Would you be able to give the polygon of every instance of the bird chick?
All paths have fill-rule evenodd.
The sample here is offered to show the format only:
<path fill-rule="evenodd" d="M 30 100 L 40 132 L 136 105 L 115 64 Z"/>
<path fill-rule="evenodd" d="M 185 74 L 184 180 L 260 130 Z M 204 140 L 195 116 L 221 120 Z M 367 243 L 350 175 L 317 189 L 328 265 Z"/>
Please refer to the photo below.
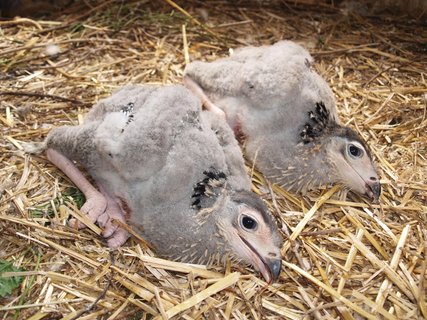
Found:
<path fill-rule="evenodd" d="M 128 236 L 126 231 L 116 226 L 111 220 L 116 219 L 126 222 L 146 239 L 161 256 L 184 262 L 210 264 L 224 263 L 228 259 L 253 265 L 269 283 L 278 277 L 281 269 L 280 245 L 281 239 L 275 222 L 260 199 L 250 191 L 251 185 L 244 166 L 242 154 L 231 130 L 224 120 L 209 112 L 202 110 L 200 101 L 187 89 L 181 86 L 158 87 L 154 86 L 126 86 L 92 108 L 81 126 L 65 126 L 53 129 L 45 140 L 48 158 L 67 175 L 86 196 L 86 202 L 81 210 L 93 221 L 104 227 L 103 235 L 108 238 L 109 247 L 116 248 L 125 242 Z M 93 187 L 78 170 L 72 160 L 77 161 L 90 173 L 98 188 Z"/>
<path fill-rule="evenodd" d="M 313 60 L 309 53 L 299 45 L 290 41 L 281 41 L 271 46 L 247 47 L 238 50 L 230 57 L 219 59 L 210 63 L 197 61 L 191 63 L 185 68 L 184 84 L 202 99 L 205 107 L 225 116 L 229 124 L 237 135 L 243 135 L 245 139 L 245 154 L 266 177 L 291 191 L 302 192 L 330 183 L 341 183 L 352 190 L 366 195 L 372 200 L 378 200 L 381 190 L 377 171 L 367 145 L 355 131 L 340 124 L 333 94 L 326 81 L 315 72 L 311 65 Z"/>

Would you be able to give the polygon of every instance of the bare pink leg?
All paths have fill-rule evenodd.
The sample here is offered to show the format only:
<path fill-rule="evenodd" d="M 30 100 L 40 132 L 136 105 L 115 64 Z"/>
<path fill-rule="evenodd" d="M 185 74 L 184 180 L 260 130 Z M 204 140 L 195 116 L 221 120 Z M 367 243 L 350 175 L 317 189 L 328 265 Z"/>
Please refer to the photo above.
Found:
<path fill-rule="evenodd" d="M 221 116 L 226 117 L 224 111 L 222 110 L 213 103 L 206 95 L 201 87 L 193 80 L 189 77 L 185 76 L 183 80 L 184 85 L 198 97 L 202 100 L 202 104 L 205 108 L 206 109 L 217 114 Z"/>
<path fill-rule="evenodd" d="M 107 202 L 103 195 L 91 184 L 74 164 L 73 162 L 55 149 L 49 148 L 46 152 L 49 160 L 63 172 L 67 175 L 70 180 L 82 191 L 86 198 L 86 203 L 81 207 L 81 212 L 87 215 L 92 222 L 96 222 L 99 216 L 106 210 Z M 80 228 L 86 227 L 81 222 L 77 222 L 74 218 L 69 221 L 69 226 L 76 226 Z"/>
<path fill-rule="evenodd" d="M 107 201 L 107 207 L 104 213 L 100 215 L 97 221 L 98 225 L 104 228 L 102 234 L 105 238 L 110 237 L 107 242 L 110 248 L 115 249 L 119 247 L 126 242 L 130 235 L 126 230 L 119 227 L 117 223 L 114 223 L 114 220 L 118 220 L 126 224 L 126 220 L 123 212 L 116 199 L 110 196 L 102 186 L 99 186 L 100 191 L 104 196 Z"/>

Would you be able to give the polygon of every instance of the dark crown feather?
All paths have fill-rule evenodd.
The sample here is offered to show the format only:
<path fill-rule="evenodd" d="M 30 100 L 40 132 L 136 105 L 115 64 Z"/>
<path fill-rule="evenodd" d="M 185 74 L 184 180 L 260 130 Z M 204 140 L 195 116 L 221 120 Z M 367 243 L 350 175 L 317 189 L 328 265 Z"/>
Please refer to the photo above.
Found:
<path fill-rule="evenodd" d="M 212 167 L 210 169 L 203 172 L 206 178 L 194 185 L 192 199 L 193 197 L 192 207 L 199 210 L 203 207 L 206 207 L 210 201 L 205 201 L 218 195 L 218 190 L 224 186 L 226 182 L 227 178 L 226 174 Z"/>
<path fill-rule="evenodd" d="M 314 111 L 308 111 L 309 121 L 304 126 L 300 136 L 304 144 L 314 141 L 316 137 L 322 135 L 328 126 L 331 126 L 331 122 L 330 113 L 326 108 L 325 104 L 322 102 L 317 102 Z"/>

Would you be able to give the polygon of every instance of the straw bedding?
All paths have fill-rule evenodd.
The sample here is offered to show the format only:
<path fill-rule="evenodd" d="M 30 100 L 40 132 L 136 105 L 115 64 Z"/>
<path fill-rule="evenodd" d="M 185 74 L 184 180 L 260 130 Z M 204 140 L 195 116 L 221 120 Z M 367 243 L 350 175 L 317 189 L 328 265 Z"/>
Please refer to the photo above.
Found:
<path fill-rule="evenodd" d="M 225 1 L 192 2 L 102 1 L 87 1 L 75 3 L 46 20 L 22 18 L 0 21 L 0 161 L 0 259 L 10 261 L 20 270 L 2 274 L 7 277 L 23 276 L 22 285 L 0 300 L 0 319 L 305 319 L 427 319 L 426 295 L 427 132 L 427 28 L 422 22 L 401 17 L 365 16 L 343 12 L 333 6 L 320 3 L 314 6 L 291 1 L 233 3 Z M 81 219 L 78 209 L 84 199 L 67 178 L 49 163 L 44 155 L 30 156 L 23 151 L 24 142 L 40 141 L 53 126 L 79 123 L 91 105 L 126 83 L 180 83 L 185 63 L 194 59 L 212 60 L 228 54 L 230 48 L 253 44 L 268 44 L 280 39 L 296 40 L 306 46 L 316 59 L 316 68 L 329 82 L 336 96 L 341 119 L 359 132 L 369 144 L 380 168 L 383 191 L 379 204 L 374 204 L 337 186 L 329 186 L 302 196 L 289 193 L 267 182 L 247 163 L 255 191 L 262 196 L 277 219 L 284 236 L 282 273 L 278 282 L 268 285 L 250 268 L 229 263 L 225 268 L 188 265 L 159 259 L 137 235 L 118 250 L 110 253 L 94 224 L 80 232 L 68 227 L 66 221 L 70 214 Z"/>

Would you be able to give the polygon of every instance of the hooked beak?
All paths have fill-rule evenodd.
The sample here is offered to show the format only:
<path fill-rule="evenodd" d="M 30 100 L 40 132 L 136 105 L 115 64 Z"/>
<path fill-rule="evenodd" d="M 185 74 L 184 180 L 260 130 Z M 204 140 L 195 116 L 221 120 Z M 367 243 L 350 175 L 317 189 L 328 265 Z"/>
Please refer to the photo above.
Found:
<path fill-rule="evenodd" d="M 381 186 L 379 181 L 377 180 L 375 181 L 370 181 L 366 182 L 365 186 L 366 190 L 366 194 L 372 201 L 377 202 L 380 196 L 381 192 Z"/>
<path fill-rule="evenodd" d="M 282 263 L 281 259 L 266 259 L 259 256 L 260 260 L 261 260 L 261 264 L 256 265 L 256 266 L 259 270 L 263 276 L 267 283 L 271 284 L 274 281 L 279 277 L 281 270 Z"/>
<path fill-rule="evenodd" d="M 361 194 L 365 194 L 371 201 L 376 202 L 378 201 L 381 193 L 381 186 L 379 180 L 379 178 L 374 165 L 370 157 L 365 157 L 365 158 L 355 163 L 350 163 L 346 161 L 345 165 L 341 167 L 341 171 L 345 178 L 344 183 L 351 189 Z"/>
<path fill-rule="evenodd" d="M 271 277 L 271 281 L 267 281 L 270 283 L 273 281 L 274 281 L 279 277 L 281 270 L 282 263 L 281 259 L 270 259 L 272 260 L 267 260 L 266 263 L 270 272 Z"/>
<path fill-rule="evenodd" d="M 276 280 L 279 276 L 281 271 L 282 262 L 281 258 L 271 258 L 263 256 L 262 254 L 243 237 L 239 236 L 242 241 L 251 251 L 253 258 L 254 267 L 261 273 L 264 278 L 269 284 Z M 276 256 L 278 254 L 273 254 Z"/>

